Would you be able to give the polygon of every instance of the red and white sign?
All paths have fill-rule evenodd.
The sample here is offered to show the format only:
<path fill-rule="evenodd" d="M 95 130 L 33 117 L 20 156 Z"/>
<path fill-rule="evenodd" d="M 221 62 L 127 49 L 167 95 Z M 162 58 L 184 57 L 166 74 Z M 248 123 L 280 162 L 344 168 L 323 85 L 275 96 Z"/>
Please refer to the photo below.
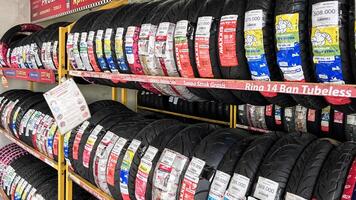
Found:
<path fill-rule="evenodd" d="M 30 1 L 31 5 L 31 21 L 36 21 L 47 18 L 55 16 L 70 10 L 69 3 L 70 0 L 32 0 Z"/>
<path fill-rule="evenodd" d="M 330 96 L 337 97 L 356 98 L 356 85 L 338 85 L 314 83 L 294 82 L 280 82 L 264 81 L 242 80 L 231 80 L 213 79 L 191 78 L 152 76 L 125 74 L 116 74 L 102 73 L 78 71 L 70 71 L 69 74 L 76 77 L 97 78 L 107 79 L 119 82 L 128 81 L 132 81 L 149 83 L 153 83 L 173 85 L 184 86 L 198 88 L 207 88 L 224 89 L 235 90 L 250 91 L 269 92 L 291 94 L 318 96 L 322 96 L 326 97 Z"/>
<path fill-rule="evenodd" d="M 30 1 L 31 11 L 31 21 L 38 21 L 61 16 L 72 13 L 82 10 L 95 7 L 109 2 L 112 0 L 32 0 Z"/>

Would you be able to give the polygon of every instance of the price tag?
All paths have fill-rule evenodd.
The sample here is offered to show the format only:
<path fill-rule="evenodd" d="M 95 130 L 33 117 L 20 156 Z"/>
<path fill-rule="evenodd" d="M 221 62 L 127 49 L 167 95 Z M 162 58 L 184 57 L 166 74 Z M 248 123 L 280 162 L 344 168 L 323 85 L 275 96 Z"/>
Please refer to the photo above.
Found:
<path fill-rule="evenodd" d="M 78 126 L 91 117 L 89 109 L 85 99 L 82 94 L 78 87 L 75 83 L 73 79 L 68 79 L 67 81 L 51 90 L 45 93 L 44 96 L 53 114 L 61 134 L 64 134 Z"/>
<path fill-rule="evenodd" d="M 239 174 L 235 173 L 232 179 L 231 180 L 228 190 L 226 191 L 224 199 L 229 200 L 237 199 L 245 197 L 247 190 L 249 186 L 250 180 L 249 178 Z"/>
<path fill-rule="evenodd" d="M 259 199 L 270 200 L 275 200 L 278 193 L 279 184 L 277 182 L 267 179 L 263 177 L 259 177 L 257 185 L 254 193 L 254 197 Z"/>

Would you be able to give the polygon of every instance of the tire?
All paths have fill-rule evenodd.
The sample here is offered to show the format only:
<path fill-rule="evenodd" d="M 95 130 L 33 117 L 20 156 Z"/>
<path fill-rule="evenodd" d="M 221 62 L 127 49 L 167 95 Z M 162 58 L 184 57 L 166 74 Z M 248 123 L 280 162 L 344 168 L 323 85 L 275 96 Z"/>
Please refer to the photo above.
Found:
<path fill-rule="evenodd" d="M 209 180 L 213 174 L 214 168 L 216 170 L 222 159 L 224 154 L 240 139 L 246 137 L 245 132 L 240 131 L 240 134 L 232 133 L 227 129 L 221 129 L 223 130 L 218 130 L 205 137 L 195 149 L 194 152 L 194 156 L 188 167 L 181 184 L 180 194 L 180 198 L 185 199 L 199 199 L 199 194 L 201 191 L 204 196 L 207 187 L 209 187 Z M 191 173 L 191 165 L 195 165 L 194 164 L 197 159 L 201 164 L 201 171 L 197 171 L 194 175 L 199 180 L 196 185 L 192 188 L 191 192 L 190 189 L 186 188 L 188 179 L 187 181 L 186 177 L 187 173 Z M 203 176 L 201 176 L 205 168 L 207 171 L 203 173 Z"/>
<path fill-rule="evenodd" d="M 327 199 L 330 200 L 340 199 L 343 191 L 348 172 L 354 159 L 355 155 L 355 144 L 348 142 L 338 146 L 337 148 L 333 149 L 327 158 L 323 168 L 320 173 L 318 181 L 314 191 L 314 197 L 321 200 Z"/>
<path fill-rule="evenodd" d="M 266 106 L 265 115 L 266 125 L 268 129 L 268 130 L 277 131 L 281 131 L 283 130 L 282 117 L 283 112 L 282 114 L 283 109 L 280 107 L 276 105 L 268 105 L 270 106 Z"/>
<path fill-rule="evenodd" d="M 284 109 L 284 115 L 283 119 L 284 131 L 288 133 L 291 133 L 296 131 L 295 126 L 295 117 L 296 111 L 295 113 L 296 107 L 289 107 Z"/>
<path fill-rule="evenodd" d="M 349 141 L 356 142 L 356 124 L 354 120 L 356 119 L 355 116 L 356 115 L 348 115 L 346 119 L 345 126 L 345 136 L 347 141 Z"/>
<path fill-rule="evenodd" d="M 109 184 L 109 188 L 111 195 L 112 196 L 116 199 L 122 199 L 122 195 L 120 187 L 121 177 L 122 165 L 124 161 L 124 157 L 128 148 L 130 143 L 128 142 L 137 141 L 141 142 L 145 140 L 144 144 L 146 144 L 150 143 L 153 139 L 159 135 L 165 130 L 174 125 L 179 124 L 176 120 L 170 120 L 166 119 L 168 120 L 158 120 L 153 122 L 141 129 L 136 133 L 134 137 L 130 138 L 126 138 L 127 140 L 128 141 L 118 157 L 118 161 L 117 159 L 116 162 L 115 166 L 111 166 L 116 170 L 112 171 L 116 173 L 114 173 L 113 185 Z M 141 150 L 138 152 L 134 153 L 133 157 L 134 155 L 135 157 L 136 153 L 140 154 Z M 130 170 L 131 166 L 127 169 Z M 126 174 L 129 175 L 129 173 Z"/>
<path fill-rule="evenodd" d="M 246 2 L 242 1 L 226 0 L 220 21 L 219 26 L 219 38 L 223 38 L 229 36 L 234 37 L 233 41 L 218 39 L 219 59 L 219 63 L 221 74 L 223 79 L 246 80 L 251 80 L 251 76 L 245 54 L 244 43 L 244 15 L 246 6 Z M 233 90 L 232 93 L 239 99 L 246 103 L 258 106 L 264 106 L 268 104 L 267 100 L 258 92 L 246 91 L 239 91 Z M 235 32 L 227 32 L 223 30 L 230 30 L 224 28 L 230 26 L 232 22 L 236 28 Z"/>
<path fill-rule="evenodd" d="M 250 24 L 246 23 L 244 28 L 248 27 L 252 30 L 245 29 L 245 46 L 247 59 L 251 74 L 253 80 L 279 81 L 283 80 L 280 72 L 276 62 L 276 57 L 274 41 L 275 40 L 274 35 L 274 15 L 275 3 L 274 1 L 254 0 L 248 0 L 247 3 L 245 15 L 245 23 L 248 21 L 252 14 L 254 14 L 256 10 L 262 10 L 263 13 L 265 13 L 265 25 L 262 29 L 257 27 L 250 27 Z M 296 106 L 296 102 L 288 95 L 284 94 L 270 93 L 261 93 L 271 104 L 275 104 L 284 107 Z M 263 52 L 257 51 L 260 52 L 261 59 L 253 59 L 253 53 L 258 48 L 255 42 L 249 43 L 253 38 L 262 45 Z M 262 38 L 256 39 L 253 35 L 257 34 L 255 33 L 262 34 Z M 259 17 L 262 19 L 260 15 L 255 17 Z"/>
<path fill-rule="evenodd" d="M 204 78 L 222 78 L 221 73 L 219 68 L 218 55 L 217 49 L 218 49 L 217 41 L 218 37 L 218 23 L 217 19 L 220 17 L 225 1 L 213 0 L 207 0 L 204 5 L 199 12 L 199 16 L 195 33 L 195 55 L 197 67 L 199 73 L 199 77 Z M 224 103 L 236 105 L 242 104 L 242 101 L 236 98 L 229 90 L 215 89 L 208 89 L 209 93 L 217 100 Z M 209 34 L 206 30 L 206 33 L 201 33 L 198 31 L 204 29 L 202 24 L 206 23 L 203 21 L 207 19 L 207 23 L 211 26 L 205 27 L 210 29 Z"/>
<path fill-rule="evenodd" d="M 213 199 L 225 197 L 224 196 L 231 178 L 234 174 L 234 171 L 236 166 L 239 161 L 245 150 L 248 146 L 250 142 L 252 142 L 254 138 L 253 137 L 249 137 L 249 138 L 244 139 L 237 143 L 232 147 L 229 150 L 224 156 L 222 161 L 219 165 L 218 169 L 215 173 L 214 178 L 211 183 L 208 198 Z"/>
<path fill-rule="evenodd" d="M 7 58 L 8 48 L 10 45 L 12 41 L 16 40 L 16 37 L 15 37 L 17 33 L 28 32 L 35 32 L 39 31 L 43 29 L 41 26 L 33 24 L 21 24 L 15 26 L 10 29 L 4 34 L 0 40 L 1 53 L 0 60 L 1 58 L 1 63 L 0 63 L 2 67 L 10 67 L 10 64 L 6 58 Z"/>
<path fill-rule="evenodd" d="M 313 54 L 314 58 L 318 58 L 318 52 L 322 43 L 319 43 L 317 39 L 321 39 L 325 41 L 326 37 L 330 35 L 329 41 L 331 39 L 335 42 L 334 46 L 338 46 L 338 49 L 334 50 L 332 53 L 334 57 L 334 62 L 320 62 L 317 65 L 318 59 L 314 59 L 314 67 L 316 71 L 318 82 L 325 83 L 348 84 L 355 84 L 355 77 L 353 77 L 353 73 L 351 65 L 350 50 L 350 45 L 349 36 L 348 26 L 349 20 L 349 9 L 350 5 L 349 1 L 341 0 L 337 1 L 337 8 L 335 6 L 331 1 L 323 0 L 313 0 L 311 2 L 313 6 L 313 12 L 318 12 L 321 5 L 327 4 L 331 6 L 325 8 L 339 9 L 336 15 L 331 15 L 332 18 L 336 17 L 340 19 L 337 24 L 339 35 L 331 35 L 326 31 L 325 33 L 325 28 L 330 27 L 330 23 L 328 20 L 324 29 L 317 24 L 316 23 L 313 29 L 314 24 L 311 24 L 312 31 L 311 38 L 313 46 Z M 356 113 L 356 106 L 354 99 L 338 97 L 326 97 L 327 102 L 332 105 L 335 109 L 347 114 Z M 340 70 L 330 72 L 334 66 L 341 68 Z M 313 16 L 313 20 L 317 22 L 318 16 Z"/>
<path fill-rule="evenodd" d="M 236 164 L 234 171 L 234 174 L 245 177 L 249 180 L 246 186 L 246 191 L 245 196 L 249 196 L 251 189 L 251 187 L 255 181 L 255 177 L 259 168 L 261 162 L 275 142 L 277 141 L 278 137 L 277 135 L 267 135 L 265 136 L 257 137 L 254 141 L 253 140 L 245 150 L 243 154 L 239 160 Z M 231 182 L 229 187 L 232 187 Z"/>
<path fill-rule="evenodd" d="M 179 136 L 181 131 L 188 127 L 187 126 L 182 124 L 180 125 L 172 126 L 167 129 L 162 133 L 155 138 L 149 145 L 148 147 L 144 148 L 142 152 L 140 152 L 140 155 L 135 155 L 134 160 L 131 166 L 130 171 L 130 175 L 128 181 L 128 187 L 130 199 L 136 199 L 135 194 L 135 184 L 138 170 L 141 160 L 141 159 L 144 155 L 144 153 L 149 147 L 153 147 L 157 149 L 158 151 L 154 157 L 152 161 L 152 167 L 148 174 L 149 175 L 147 180 L 146 193 L 145 191 L 146 196 L 146 200 L 151 198 L 153 193 L 153 189 L 152 185 L 154 180 L 156 181 L 153 177 L 153 173 L 156 166 L 158 160 L 161 155 L 162 152 L 167 145 L 173 140 L 174 140 L 175 136 Z"/>
<path fill-rule="evenodd" d="M 316 140 L 310 144 L 304 151 L 298 159 L 289 177 L 288 182 L 286 188 L 286 196 L 289 193 L 296 195 L 305 199 L 312 199 L 313 195 L 313 191 L 318 179 L 319 174 L 323 167 L 327 157 L 332 149 L 334 148 L 334 144 L 327 140 Z"/>
<path fill-rule="evenodd" d="M 314 136 L 307 134 L 291 134 L 281 138 L 281 139 L 276 142 L 265 157 L 258 171 L 257 175 L 258 179 L 255 183 L 253 197 L 261 198 L 260 194 L 256 189 L 260 183 L 261 177 L 278 183 L 278 186 L 275 198 L 280 199 L 284 193 L 289 176 L 298 158 L 304 150 L 315 138 Z"/>
<path fill-rule="evenodd" d="M 194 34 L 196 27 L 196 23 L 198 20 L 198 15 L 200 10 L 205 3 L 205 0 L 193 0 L 186 3 L 185 7 L 181 9 L 177 15 L 176 22 L 177 26 L 183 25 L 183 27 L 188 27 L 183 31 L 188 33 L 185 35 L 180 35 L 176 31 L 174 39 L 174 46 L 176 47 L 175 56 L 175 60 L 177 64 L 179 73 L 181 77 L 190 78 L 200 77 L 196 65 L 195 56 L 195 52 L 193 51 L 194 47 Z M 213 96 L 206 89 L 194 88 L 188 88 L 191 92 L 205 100 L 214 100 Z"/>
<path fill-rule="evenodd" d="M 282 72 L 285 81 L 290 81 L 303 82 L 303 81 L 316 83 L 316 78 L 314 69 L 312 67 L 311 44 L 309 38 L 310 38 L 309 27 L 309 14 L 310 6 L 308 1 L 297 1 L 297 2 L 290 0 L 285 1 L 281 0 L 276 0 L 276 6 L 275 16 L 276 20 L 276 34 L 277 58 L 277 62 Z M 325 99 L 321 97 L 298 95 L 292 95 L 295 101 L 305 107 L 313 109 L 321 109 L 327 106 Z M 292 23 L 291 30 L 299 36 L 299 38 L 291 39 L 297 44 L 290 48 L 279 48 L 279 45 L 285 44 L 282 39 L 288 36 L 277 29 L 279 23 L 283 23 L 285 19 Z M 295 65 L 299 67 L 300 73 L 293 73 L 293 69 L 287 69 Z M 301 55 L 298 57 L 291 57 L 295 53 Z M 288 66 L 283 66 L 283 63 L 288 63 Z M 294 19 L 298 14 L 299 18 Z M 290 20 L 299 20 L 297 21 L 289 21 Z"/>
<path fill-rule="evenodd" d="M 307 127 L 308 109 L 305 107 L 298 105 L 295 109 L 295 131 L 301 133 L 306 133 L 308 132 Z"/>

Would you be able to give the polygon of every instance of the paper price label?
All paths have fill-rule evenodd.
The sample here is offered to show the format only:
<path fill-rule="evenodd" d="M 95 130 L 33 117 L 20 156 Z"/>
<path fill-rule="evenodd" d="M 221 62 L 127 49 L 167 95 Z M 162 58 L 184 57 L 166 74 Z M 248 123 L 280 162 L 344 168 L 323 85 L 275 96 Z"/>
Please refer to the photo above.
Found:
<path fill-rule="evenodd" d="M 52 112 L 57 124 L 62 135 L 69 131 L 78 126 L 91 117 L 89 109 L 85 99 L 81 92 L 76 84 L 73 79 L 68 79 L 67 81 L 49 91 L 44 94 L 44 96 Z"/>
<path fill-rule="evenodd" d="M 210 36 L 210 31 L 213 20 L 213 18 L 212 16 L 209 16 L 205 17 L 199 17 L 197 26 L 196 35 L 199 36 Z"/>
<path fill-rule="evenodd" d="M 229 183 L 231 176 L 228 174 L 221 171 L 217 171 L 213 180 L 209 194 L 209 199 L 223 200 L 225 192 Z"/>
<path fill-rule="evenodd" d="M 245 197 L 248 187 L 249 187 L 250 179 L 242 175 L 235 173 L 231 180 L 228 190 L 226 192 L 224 200 L 238 200 Z"/>
<path fill-rule="evenodd" d="M 261 29 L 264 27 L 265 23 L 265 16 L 263 10 L 252 10 L 245 13 L 245 28 L 244 26 L 245 31 L 248 30 L 254 30 Z"/>
<path fill-rule="evenodd" d="M 312 7 L 312 19 L 313 27 L 320 26 L 338 26 L 339 22 L 339 2 L 337 1 L 326 1 L 328 2 L 323 2 L 314 4 Z"/>
<path fill-rule="evenodd" d="M 267 179 L 263 177 L 259 177 L 257 185 L 254 193 L 254 197 L 265 200 L 275 200 L 277 196 L 279 187 L 279 185 L 277 182 Z"/>

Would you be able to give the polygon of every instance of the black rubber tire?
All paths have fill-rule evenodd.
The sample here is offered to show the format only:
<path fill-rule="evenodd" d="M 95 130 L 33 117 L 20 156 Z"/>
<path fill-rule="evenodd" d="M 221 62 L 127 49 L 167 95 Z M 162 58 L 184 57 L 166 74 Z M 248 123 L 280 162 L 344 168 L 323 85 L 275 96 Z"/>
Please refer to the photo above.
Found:
<path fill-rule="evenodd" d="M 333 149 L 327 158 L 323 168 L 320 173 L 318 181 L 314 191 L 314 198 L 321 200 L 333 200 L 340 199 L 342 195 L 344 188 L 345 182 L 348 175 L 349 170 L 356 154 L 356 147 L 354 143 L 348 142 L 338 146 L 337 148 Z"/>
<path fill-rule="evenodd" d="M 236 49 L 236 57 L 238 65 L 232 66 L 222 66 L 221 56 L 219 56 L 219 62 L 221 74 L 223 79 L 246 80 L 251 80 L 251 75 L 248 66 L 247 60 L 245 55 L 244 42 L 245 42 L 244 35 L 244 16 L 246 5 L 246 1 L 225 0 L 224 8 L 222 12 L 222 16 L 231 15 L 237 15 L 238 17 L 237 21 L 235 49 Z M 263 106 L 268 104 L 267 100 L 258 92 L 246 91 L 242 91 L 232 90 L 232 92 L 237 98 L 246 103 L 254 105 Z"/>
<path fill-rule="evenodd" d="M 199 72 L 199 76 L 202 78 L 222 78 L 221 73 L 219 68 L 218 53 L 218 47 L 217 43 L 218 37 L 218 24 L 219 24 L 218 20 L 222 12 L 225 0 L 207 0 L 204 5 L 199 12 L 199 17 L 208 16 L 212 16 L 213 20 L 211 26 L 209 40 L 209 55 L 210 63 L 199 65 L 198 57 L 196 56 L 197 67 Z M 242 104 L 242 101 L 236 98 L 229 90 L 217 89 L 208 89 L 209 93 L 217 100 L 224 103 L 236 105 Z M 211 70 L 213 76 L 214 77 L 208 77 L 211 75 L 205 74 L 207 75 L 201 73 L 201 70 L 205 70 L 198 67 L 202 68 L 206 68 L 207 70 Z M 195 45 L 195 51 L 198 52 L 199 47 Z M 197 43 L 197 35 L 195 32 L 195 43 Z M 211 64 L 211 69 L 209 68 Z"/>
<path fill-rule="evenodd" d="M 276 62 L 276 55 L 274 42 L 275 40 L 274 21 L 275 23 L 274 13 L 275 5 L 275 1 L 267 0 L 248 0 L 246 7 L 246 12 L 253 10 L 263 10 L 265 14 L 265 25 L 262 30 L 263 32 L 263 44 L 266 57 L 266 64 L 270 73 L 270 77 L 269 77 L 271 81 L 282 81 L 283 79 L 280 71 Z M 270 103 L 278 105 L 282 107 L 286 107 L 295 106 L 296 102 L 289 95 L 285 94 L 274 94 L 272 95 L 268 95 L 273 97 L 268 97 L 264 95 L 265 97 Z"/>
<path fill-rule="evenodd" d="M 275 198 L 280 199 L 284 193 L 287 182 L 290 174 L 298 158 L 304 150 L 315 138 L 313 135 L 307 134 L 290 134 L 285 136 L 278 140 L 268 152 L 263 161 L 257 173 L 257 177 L 263 177 L 270 180 L 274 181 L 278 183 L 278 191 Z M 258 181 L 255 181 L 255 185 L 254 188 L 256 188 Z M 253 195 L 258 198 L 256 194 Z"/>
<path fill-rule="evenodd" d="M 149 176 L 147 180 L 146 191 L 146 199 L 154 198 L 153 197 L 153 177 L 154 173 L 153 173 L 156 168 L 157 163 L 160 157 L 162 152 L 167 145 L 172 141 L 174 141 L 174 138 L 181 136 L 180 132 L 186 129 L 188 125 L 176 125 L 170 127 L 163 132 L 154 139 L 151 144 L 159 150 L 152 162 L 152 168 L 149 174 Z M 140 157 L 135 159 L 137 161 L 134 163 L 134 170 L 132 171 L 130 169 L 130 177 L 131 175 L 129 182 L 132 187 L 130 193 L 130 187 L 129 189 L 130 197 L 136 198 L 134 197 L 135 191 L 135 183 L 137 171 L 139 166 L 141 157 L 144 155 L 142 151 Z M 132 176 L 131 172 L 135 173 Z"/>
<path fill-rule="evenodd" d="M 210 185 L 210 181 L 219 165 L 223 159 L 224 156 L 229 150 L 232 147 L 241 140 L 242 140 L 248 136 L 247 132 L 241 130 L 221 129 L 223 130 L 218 130 L 202 140 L 200 144 L 197 147 L 194 153 L 194 157 L 198 158 L 206 162 L 204 169 L 199 179 L 195 193 L 194 199 L 206 199 L 208 194 Z"/>
<path fill-rule="evenodd" d="M 338 0 L 339 6 L 339 36 L 338 35 L 339 41 L 339 48 L 340 52 L 342 77 L 346 84 L 355 84 L 355 77 L 353 76 L 352 63 L 352 58 L 355 56 L 350 56 L 350 49 L 355 48 L 350 46 L 353 40 L 349 38 L 349 24 L 350 1 L 344 0 Z M 343 98 L 333 98 L 333 102 L 328 101 L 328 103 L 332 105 L 335 109 L 345 113 L 345 114 L 349 114 L 356 113 L 356 99 Z M 312 5 L 323 2 L 327 2 L 330 0 L 312 0 L 311 3 Z M 350 103 L 341 105 L 339 101 L 343 101 L 345 100 L 350 100 Z M 314 62 L 314 67 L 317 72 L 317 66 Z M 335 99 L 338 99 L 337 105 Z M 323 81 L 318 78 L 319 82 Z M 311 23 L 309 27 L 311 29 Z M 318 73 L 316 77 L 319 77 Z M 351 32 L 355 30 L 350 30 Z"/>
<path fill-rule="evenodd" d="M 167 129 L 175 125 L 179 124 L 179 122 L 175 120 L 171 120 L 167 119 L 168 120 L 158 120 L 144 127 L 143 129 L 139 131 L 133 139 L 143 142 L 143 144 L 147 144 L 145 146 L 151 142 L 156 137 L 161 134 Z M 115 167 L 115 178 L 114 176 L 115 187 L 108 186 L 111 194 L 115 199 L 119 199 L 120 200 L 122 199 L 120 187 L 121 165 L 122 165 L 124 156 L 126 152 L 128 145 L 125 149 L 122 150 L 122 151 Z M 135 156 L 140 154 L 144 145 L 141 145 L 141 150 L 137 152 L 136 152 Z"/>
<path fill-rule="evenodd" d="M 309 12 L 310 10 L 310 5 L 308 1 L 304 0 L 295 1 L 291 0 L 276 0 L 276 6 L 275 17 L 284 14 L 290 14 L 299 13 L 299 34 L 300 56 L 301 64 L 305 82 L 316 82 L 316 77 L 314 69 L 315 68 L 309 67 L 312 66 L 311 46 L 309 28 L 309 24 L 310 22 L 309 17 L 311 16 Z M 311 96 L 295 95 L 291 95 L 299 105 L 300 104 L 305 107 L 315 109 L 322 109 L 328 105 L 323 97 Z M 278 56 L 278 50 L 277 53 Z"/>
<path fill-rule="evenodd" d="M 299 157 L 291 173 L 290 174 L 286 188 L 286 192 L 293 194 L 306 199 L 312 199 L 313 191 L 318 179 L 320 171 L 321 171 L 324 165 L 323 165 L 330 151 L 334 148 L 334 144 L 333 144 L 328 140 L 316 140 L 310 144 Z"/>

